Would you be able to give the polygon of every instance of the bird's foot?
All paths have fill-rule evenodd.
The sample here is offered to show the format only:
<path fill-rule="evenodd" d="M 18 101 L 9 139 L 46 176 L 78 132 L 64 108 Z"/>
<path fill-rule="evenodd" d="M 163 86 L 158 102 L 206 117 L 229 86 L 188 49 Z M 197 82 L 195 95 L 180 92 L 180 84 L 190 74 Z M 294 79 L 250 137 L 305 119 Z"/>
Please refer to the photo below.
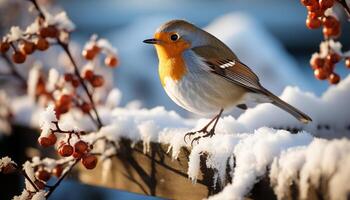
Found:
<path fill-rule="evenodd" d="M 210 131 L 207 131 L 207 127 L 204 128 L 198 131 L 194 132 L 190 132 L 186 134 L 184 138 L 184 139 L 186 143 L 186 138 L 188 135 L 189 139 L 192 137 L 190 136 L 195 135 L 198 133 L 204 133 L 204 135 L 201 135 L 196 137 L 191 140 L 190 140 L 191 144 L 192 147 L 195 141 L 198 145 L 200 139 L 202 138 L 211 137 L 214 135 L 215 135 L 215 131 L 213 127 Z"/>

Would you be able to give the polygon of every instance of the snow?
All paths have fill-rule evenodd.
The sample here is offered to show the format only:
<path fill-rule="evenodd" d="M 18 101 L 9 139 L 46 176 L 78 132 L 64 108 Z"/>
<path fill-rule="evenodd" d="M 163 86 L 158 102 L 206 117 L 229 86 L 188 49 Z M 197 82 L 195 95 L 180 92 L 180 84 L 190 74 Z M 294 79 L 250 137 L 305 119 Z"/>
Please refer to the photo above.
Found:
<path fill-rule="evenodd" d="M 55 128 L 53 123 L 52 122 L 57 120 L 55 112 L 54 107 L 55 106 L 51 105 L 46 108 L 45 112 L 42 112 L 39 120 L 39 124 L 41 129 L 41 132 L 40 137 L 44 137 L 48 136 L 51 132 L 51 129 L 54 128 Z"/>
<path fill-rule="evenodd" d="M 6 156 L 0 159 L 0 173 L 1 171 L 4 167 L 5 167 L 10 164 L 15 164 L 14 161 L 12 161 L 10 157 Z"/>
<path fill-rule="evenodd" d="M 45 194 L 47 192 L 43 191 L 38 191 L 40 192 L 36 192 L 33 196 L 31 200 L 45 200 L 46 199 Z"/>
<path fill-rule="evenodd" d="M 16 196 L 14 196 L 12 200 L 27 200 L 30 194 L 29 193 L 26 189 L 24 189 L 21 194 L 22 195 Z"/>
<path fill-rule="evenodd" d="M 30 180 L 34 182 L 35 179 L 34 170 L 30 162 L 28 161 L 26 161 L 23 165 L 23 169 L 28 176 Z M 25 188 L 30 191 L 35 191 L 35 189 L 27 179 L 25 179 Z"/>
<path fill-rule="evenodd" d="M 274 159 L 271 168 L 270 179 L 279 200 L 280 199 L 284 199 L 288 197 L 290 191 L 289 190 L 290 185 L 294 182 L 298 188 L 300 192 L 299 194 L 301 199 L 306 199 L 309 191 L 310 187 L 317 188 L 319 187 L 321 176 L 324 182 L 330 182 L 327 188 L 330 193 L 332 199 L 347 199 L 347 194 L 350 190 L 350 186 L 346 182 L 349 177 L 349 169 L 348 169 L 350 157 L 349 155 L 350 151 L 350 141 L 346 139 L 325 140 L 316 138 L 307 146 L 289 149 L 281 154 L 280 157 Z"/>
<path fill-rule="evenodd" d="M 27 92 L 30 97 L 34 98 L 36 95 L 36 87 L 39 80 L 40 75 L 40 71 L 42 67 L 43 66 L 39 63 L 35 63 L 33 67 L 30 70 L 28 75 L 27 86 L 28 84 Z"/>
<path fill-rule="evenodd" d="M 12 26 L 10 30 L 10 31 L 6 37 L 7 37 L 8 41 L 9 42 L 16 41 L 22 38 L 23 36 L 23 31 L 17 26 Z"/>
<path fill-rule="evenodd" d="M 48 76 L 48 81 L 46 85 L 46 90 L 50 92 L 54 90 L 56 88 L 56 84 L 58 83 L 60 76 L 59 72 L 55 69 L 54 68 L 50 69 Z"/>
<path fill-rule="evenodd" d="M 54 25 L 61 29 L 65 30 L 69 32 L 73 31 L 75 28 L 75 26 L 73 22 L 68 18 L 67 13 L 63 11 L 55 15 L 52 15 L 44 9 L 43 10 L 46 20 L 47 25 Z"/>

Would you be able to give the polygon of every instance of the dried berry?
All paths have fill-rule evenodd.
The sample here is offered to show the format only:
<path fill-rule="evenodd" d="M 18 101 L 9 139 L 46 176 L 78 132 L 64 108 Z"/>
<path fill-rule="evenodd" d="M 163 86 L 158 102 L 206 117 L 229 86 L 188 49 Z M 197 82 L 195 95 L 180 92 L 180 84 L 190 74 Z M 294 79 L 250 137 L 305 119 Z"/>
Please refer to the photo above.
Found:
<path fill-rule="evenodd" d="M 85 167 L 87 169 L 94 169 L 96 167 L 97 163 L 97 157 L 93 155 L 89 154 L 87 155 L 85 155 L 82 159 L 82 163 Z"/>
<path fill-rule="evenodd" d="M 40 137 L 38 138 L 38 142 L 41 146 L 46 147 L 48 147 L 52 145 L 52 144 L 51 140 L 47 137 Z"/>

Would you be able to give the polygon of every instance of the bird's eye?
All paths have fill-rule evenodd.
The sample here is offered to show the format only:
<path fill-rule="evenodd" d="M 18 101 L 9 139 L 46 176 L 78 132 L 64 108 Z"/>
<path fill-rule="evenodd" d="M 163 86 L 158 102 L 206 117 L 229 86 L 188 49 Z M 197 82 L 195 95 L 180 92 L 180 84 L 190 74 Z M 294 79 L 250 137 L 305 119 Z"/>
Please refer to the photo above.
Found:
<path fill-rule="evenodd" d="M 178 34 L 172 34 L 170 37 L 171 40 L 174 41 L 178 40 L 179 37 Z"/>

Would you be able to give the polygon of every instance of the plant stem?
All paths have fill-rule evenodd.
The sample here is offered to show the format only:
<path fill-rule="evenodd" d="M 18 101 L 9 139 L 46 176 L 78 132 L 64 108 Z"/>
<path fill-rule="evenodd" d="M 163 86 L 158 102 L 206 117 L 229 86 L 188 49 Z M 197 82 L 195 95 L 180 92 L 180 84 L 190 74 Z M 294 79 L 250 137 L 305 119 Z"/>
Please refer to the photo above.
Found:
<path fill-rule="evenodd" d="M 62 48 L 68 56 L 72 64 L 73 64 L 74 70 L 75 75 L 77 76 L 84 90 L 88 97 L 90 102 L 98 124 L 98 129 L 99 129 L 103 126 L 100 118 L 98 113 L 92 96 L 88 88 L 80 74 L 78 67 L 75 61 L 72 56 L 71 52 L 69 50 L 68 44 L 67 44 L 63 42 L 58 39 L 57 41 L 58 43 Z"/>
<path fill-rule="evenodd" d="M 27 87 L 27 83 L 24 77 L 21 75 L 20 74 L 17 70 L 15 66 L 7 55 L 8 54 L 2 53 L 1 54 L 1 55 L 7 64 L 8 68 L 9 67 L 11 74 L 19 80 L 26 89 Z"/>
<path fill-rule="evenodd" d="M 73 164 L 69 166 L 68 170 L 66 170 L 58 180 L 53 186 L 50 186 L 49 192 L 44 196 L 48 199 L 55 190 L 60 184 L 64 178 L 68 175 L 73 168 L 80 160 L 81 159 L 76 159 L 78 160 L 75 160 Z"/>

